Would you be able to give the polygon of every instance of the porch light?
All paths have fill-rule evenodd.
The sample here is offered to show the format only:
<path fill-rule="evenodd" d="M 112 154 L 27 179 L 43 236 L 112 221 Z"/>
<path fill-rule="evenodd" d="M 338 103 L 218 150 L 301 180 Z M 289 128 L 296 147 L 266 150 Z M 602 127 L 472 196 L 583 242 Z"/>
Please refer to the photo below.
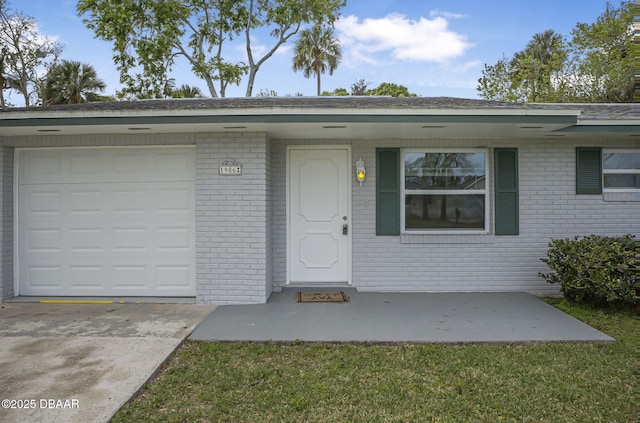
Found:
<path fill-rule="evenodd" d="M 364 161 L 360 158 L 356 163 L 356 177 L 361 187 L 362 185 L 363 180 L 364 182 L 366 171 Z"/>

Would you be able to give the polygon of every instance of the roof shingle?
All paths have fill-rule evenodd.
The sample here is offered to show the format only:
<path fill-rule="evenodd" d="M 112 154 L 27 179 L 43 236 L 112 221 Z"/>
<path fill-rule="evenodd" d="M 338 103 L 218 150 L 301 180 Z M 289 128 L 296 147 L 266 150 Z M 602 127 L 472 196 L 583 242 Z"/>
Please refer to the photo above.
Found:
<path fill-rule="evenodd" d="M 629 103 L 613 104 L 572 104 L 514 103 L 447 97 L 415 97 L 347 96 L 345 97 L 253 97 L 231 98 L 179 99 L 166 99 L 91 103 L 22 108 L 11 108 L 0 110 L 4 114 L 31 112 L 45 113 L 50 112 L 100 111 L 105 112 L 149 111 L 190 110 L 271 109 L 378 109 L 435 110 L 439 109 L 454 110 L 546 110 L 551 111 L 574 110 L 583 110 L 579 120 L 640 120 L 640 104 Z"/>

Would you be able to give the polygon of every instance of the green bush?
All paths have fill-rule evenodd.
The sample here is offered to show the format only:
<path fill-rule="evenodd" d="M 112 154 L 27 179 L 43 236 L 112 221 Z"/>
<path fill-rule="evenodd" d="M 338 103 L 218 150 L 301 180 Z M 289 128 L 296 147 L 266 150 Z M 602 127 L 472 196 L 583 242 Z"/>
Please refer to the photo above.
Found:
<path fill-rule="evenodd" d="M 634 237 L 630 235 L 614 237 L 591 235 L 581 238 L 577 237 L 570 239 L 557 239 L 550 241 L 547 253 L 549 257 L 540 259 L 549 266 L 552 272 L 547 274 L 539 273 L 547 282 L 560 284 L 563 296 L 572 302 L 614 307 L 631 305 L 636 301 L 634 285 L 633 267 L 634 263 Z"/>

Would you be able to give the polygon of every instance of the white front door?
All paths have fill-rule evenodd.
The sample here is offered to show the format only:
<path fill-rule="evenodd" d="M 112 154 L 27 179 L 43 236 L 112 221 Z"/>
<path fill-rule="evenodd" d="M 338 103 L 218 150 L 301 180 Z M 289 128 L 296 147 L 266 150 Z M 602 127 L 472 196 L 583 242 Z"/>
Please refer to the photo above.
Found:
<path fill-rule="evenodd" d="M 288 283 L 350 283 L 351 224 L 350 207 L 350 151 L 348 147 L 289 147 L 288 152 L 288 226 L 289 230 L 288 245 Z"/>

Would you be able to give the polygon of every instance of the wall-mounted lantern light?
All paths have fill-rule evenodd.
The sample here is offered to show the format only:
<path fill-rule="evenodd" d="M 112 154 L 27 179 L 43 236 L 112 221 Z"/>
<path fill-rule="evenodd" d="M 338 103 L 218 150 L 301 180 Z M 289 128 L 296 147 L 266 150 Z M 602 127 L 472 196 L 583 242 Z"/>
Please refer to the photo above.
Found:
<path fill-rule="evenodd" d="M 356 177 L 361 187 L 363 182 L 365 178 L 366 172 L 364 161 L 360 158 L 356 163 Z"/>

